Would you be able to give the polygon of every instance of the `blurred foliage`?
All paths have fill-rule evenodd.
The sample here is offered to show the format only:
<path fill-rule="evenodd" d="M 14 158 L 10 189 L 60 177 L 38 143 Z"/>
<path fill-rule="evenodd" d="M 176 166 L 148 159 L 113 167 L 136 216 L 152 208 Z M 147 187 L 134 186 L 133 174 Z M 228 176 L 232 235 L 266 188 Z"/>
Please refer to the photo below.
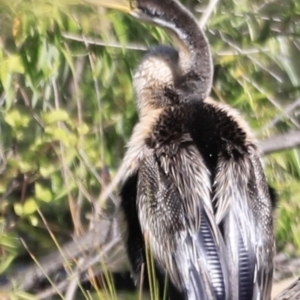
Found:
<path fill-rule="evenodd" d="M 92 212 L 101 188 L 117 168 L 124 153 L 124 146 L 137 119 L 131 82 L 131 73 L 144 53 L 143 49 L 151 45 L 170 42 L 167 34 L 161 29 L 142 24 L 123 14 L 82 4 L 75 0 L 0 0 L 0 179 L 0 273 L 6 272 L 15 258 L 27 253 L 19 241 L 20 236 L 36 254 L 42 254 L 54 247 L 49 230 L 62 242 L 73 232 L 80 234 L 88 224 L 87 215 Z M 240 110 L 260 139 L 300 127 L 300 108 L 294 103 L 300 96 L 300 2 L 296 0 L 275 1 L 257 0 L 222 0 L 218 5 L 209 20 L 206 31 L 214 54 L 215 71 L 213 96 L 220 101 L 225 102 Z M 300 254 L 300 183 L 300 155 L 299 148 L 284 152 L 273 154 L 264 159 L 269 182 L 276 188 L 280 199 L 276 215 L 276 230 L 278 250 Z M 209 1 L 186 0 L 185 3 L 199 19 Z"/>

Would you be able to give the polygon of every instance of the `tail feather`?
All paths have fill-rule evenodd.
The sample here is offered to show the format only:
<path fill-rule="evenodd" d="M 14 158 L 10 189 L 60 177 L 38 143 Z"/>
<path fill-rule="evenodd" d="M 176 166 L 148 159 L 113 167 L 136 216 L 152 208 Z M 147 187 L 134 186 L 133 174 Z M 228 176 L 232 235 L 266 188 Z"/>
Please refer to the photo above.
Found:
<path fill-rule="evenodd" d="M 254 280 L 255 262 L 256 264 L 255 256 L 253 251 L 247 251 L 247 250 L 243 242 L 243 240 L 241 236 L 239 236 L 239 272 L 238 270 L 239 278 L 239 299 L 242 300 L 251 300 L 253 297 L 253 284 Z"/>
<path fill-rule="evenodd" d="M 209 299 L 206 290 L 205 285 L 203 281 L 203 279 L 200 279 L 198 270 L 192 262 L 189 267 L 189 274 L 190 284 L 188 292 L 188 299 L 191 300 L 203 299 L 204 300 Z"/>
<path fill-rule="evenodd" d="M 199 235 L 199 241 L 202 246 L 204 251 L 203 251 L 207 261 L 208 271 L 210 276 L 210 280 L 215 294 L 217 299 L 225 299 L 226 291 L 224 279 L 224 269 L 225 271 L 224 265 L 222 269 L 221 257 L 220 253 L 219 248 L 216 244 L 216 241 L 213 235 L 212 230 L 205 212 L 203 212 L 201 218 L 201 229 Z"/>
<path fill-rule="evenodd" d="M 229 285 L 226 280 L 229 278 L 226 265 L 221 253 L 219 242 L 216 237 L 208 220 L 208 218 L 204 210 L 201 212 L 201 225 L 198 233 L 193 233 L 189 232 L 186 236 L 182 244 L 182 248 L 178 251 L 177 255 L 178 270 L 183 280 L 183 285 L 186 290 L 186 299 L 193 300 L 210 300 L 208 299 L 223 300 L 230 299 L 229 294 Z"/>
<path fill-rule="evenodd" d="M 244 234 L 243 227 L 238 225 L 241 223 L 235 213 L 231 212 L 225 219 L 223 224 L 225 227 L 226 234 L 225 237 L 227 256 L 230 262 L 229 270 L 230 276 L 230 283 L 232 295 L 232 300 L 250 300 L 254 299 L 254 292 L 253 294 L 256 262 L 256 258 L 255 251 L 253 246 L 249 240 L 247 235 Z"/>

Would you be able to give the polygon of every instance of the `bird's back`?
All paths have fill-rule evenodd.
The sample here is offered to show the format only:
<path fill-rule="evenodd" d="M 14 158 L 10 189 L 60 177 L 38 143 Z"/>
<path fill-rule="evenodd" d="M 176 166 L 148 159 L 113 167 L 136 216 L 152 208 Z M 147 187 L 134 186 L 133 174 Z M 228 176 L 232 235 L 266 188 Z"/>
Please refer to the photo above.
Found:
<path fill-rule="evenodd" d="M 137 204 L 142 232 L 147 239 L 149 247 L 160 268 L 166 270 L 174 285 L 185 293 L 187 299 L 269 299 L 272 274 L 272 262 L 273 248 L 271 206 L 266 183 L 256 147 L 250 132 L 247 127 L 234 111 L 209 100 L 203 102 L 197 101 L 165 108 L 151 130 L 151 134 L 145 141 L 149 150 L 140 168 L 138 179 Z"/>

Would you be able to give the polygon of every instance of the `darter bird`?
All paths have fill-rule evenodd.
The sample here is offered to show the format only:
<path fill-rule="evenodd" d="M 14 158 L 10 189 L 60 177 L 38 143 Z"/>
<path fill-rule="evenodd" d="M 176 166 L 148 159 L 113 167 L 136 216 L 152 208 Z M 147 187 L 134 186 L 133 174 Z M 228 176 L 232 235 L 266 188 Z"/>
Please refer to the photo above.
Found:
<path fill-rule="evenodd" d="M 211 91 L 213 72 L 212 58 L 208 42 L 194 17 L 185 7 L 175 0 L 143 0 L 129 1 L 127 6 L 114 6 L 118 0 L 109 0 L 105 5 L 126 11 L 139 20 L 146 21 L 164 28 L 172 34 L 176 48 L 158 45 L 148 52 L 136 69 L 133 81 L 139 118 L 129 142 L 127 151 L 115 181 L 120 186 L 121 206 L 124 216 L 123 223 L 126 228 L 125 241 L 133 275 L 138 283 L 142 276 L 148 253 L 152 256 L 157 277 L 163 286 L 164 279 L 168 282 L 167 295 L 168 299 L 188 299 L 269 300 L 272 284 L 274 244 L 271 201 L 256 142 L 247 124 L 234 109 L 214 101 L 208 97 Z"/>

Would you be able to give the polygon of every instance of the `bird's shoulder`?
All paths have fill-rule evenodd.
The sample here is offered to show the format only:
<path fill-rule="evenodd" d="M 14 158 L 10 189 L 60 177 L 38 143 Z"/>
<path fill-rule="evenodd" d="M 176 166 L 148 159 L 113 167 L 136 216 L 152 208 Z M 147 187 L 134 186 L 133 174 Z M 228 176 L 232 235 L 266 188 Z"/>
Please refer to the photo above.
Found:
<path fill-rule="evenodd" d="M 163 109 L 157 119 L 155 123 L 153 123 L 149 134 L 146 140 L 146 144 L 151 148 L 155 149 L 168 147 L 175 144 L 179 145 L 192 142 L 192 138 L 191 138 L 186 125 L 186 120 L 188 117 L 188 112 L 184 105 L 176 105 L 172 106 L 169 106 Z"/>
<path fill-rule="evenodd" d="M 248 145 L 257 143 L 252 132 L 246 121 L 242 118 L 237 110 L 225 104 L 215 101 L 211 98 L 207 98 L 202 101 L 191 101 L 189 105 L 188 113 L 191 117 L 187 119 L 188 123 L 187 127 L 192 136 L 204 145 L 213 146 L 221 151 L 227 151 L 229 145 L 233 148 L 237 149 L 241 152 L 245 151 Z"/>

